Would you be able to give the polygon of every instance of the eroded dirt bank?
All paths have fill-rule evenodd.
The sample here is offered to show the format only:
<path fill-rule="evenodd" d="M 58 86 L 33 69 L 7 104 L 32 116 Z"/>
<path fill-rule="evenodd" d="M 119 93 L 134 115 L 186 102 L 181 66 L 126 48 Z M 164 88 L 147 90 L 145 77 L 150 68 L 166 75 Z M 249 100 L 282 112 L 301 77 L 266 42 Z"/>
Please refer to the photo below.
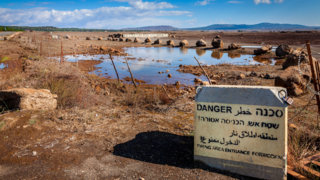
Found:
<path fill-rule="evenodd" d="M 58 109 L 50 111 L 7 111 L 0 114 L 0 179 L 143 179 L 243 179 L 244 177 L 214 170 L 207 170 L 203 168 L 197 168 L 193 166 L 193 127 L 195 86 L 181 87 L 172 84 L 165 86 L 166 92 L 161 85 L 140 85 L 136 89 L 132 85 L 87 74 L 87 65 L 83 64 L 81 68 L 77 68 L 75 64 L 66 62 L 60 63 L 46 57 L 61 55 L 61 40 L 52 39 L 50 33 L 38 32 L 27 32 L 9 41 L 0 41 L 0 52 L 2 61 L 5 56 L 7 68 L 0 70 L 0 90 L 23 87 L 36 88 L 45 88 L 58 95 Z M 306 93 L 294 98 L 295 102 L 289 109 L 289 158 L 288 163 L 298 169 L 297 163 L 300 159 L 319 151 L 320 144 L 319 131 L 317 127 L 317 109 L 316 102 L 311 93 Z M 219 65 L 219 66 L 204 66 L 210 77 L 216 84 L 245 85 L 259 85 L 270 86 L 274 85 L 275 77 L 283 72 L 281 65 L 269 66 L 247 66 Z M 107 41 L 94 39 L 100 37 L 107 37 L 108 33 L 78 33 L 60 32 L 61 37 L 69 35 L 70 39 L 62 38 L 63 54 L 108 53 L 115 55 L 123 53 L 122 47 L 135 46 L 146 46 L 141 43 Z M 262 42 L 275 44 L 279 41 L 274 40 L 278 35 L 254 34 L 239 36 L 231 34 L 226 36 L 226 42 L 233 42 L 253 44 Z M 280 43 L 289 41 L 291 45 L 298 46 L 307 37 L 318 36 L 317 32 L 311 36 L 307 34 L 287 35 Z M 187 39 L 191 42 L 200 38 L 198 33 L 174 32 L 177 39 Z M 193 66 L 181 66 L 179 71 L 199 75 L 203 75 L 201 69 Z M 203 33 L 205 37 L 211 38 L 211 33 Z M 93 40 L 84 40 L 89 36 Z M 314 40 L 315 45 L 320 42 Z"/>

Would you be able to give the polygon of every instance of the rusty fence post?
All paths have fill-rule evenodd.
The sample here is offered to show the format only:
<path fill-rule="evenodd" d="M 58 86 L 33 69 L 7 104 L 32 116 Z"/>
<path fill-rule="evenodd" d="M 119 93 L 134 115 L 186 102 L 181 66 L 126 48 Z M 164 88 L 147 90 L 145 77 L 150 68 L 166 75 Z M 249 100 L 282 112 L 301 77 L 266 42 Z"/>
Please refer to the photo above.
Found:
<path fill-rule="evenodd" d="M 320 106 L 320 98 L 319 94 L 320 86 L 319 82 L 320 82 L 319 62 L 318 61 L 314 62 L 312 56 L 311 52 L 310 41 L 307 41 L 306 45 L 308 53 L 310 66 L 311 68 L 312 77 L 315 91 L 316 91 L 316 98 L 318 107 L 317 122 L 317 127 L 319 130 L 319 124 Z"/>
<path fill-rule="evenodd" d="M 110 59 L 114 68 L 118 81 L 118 83 L 120 83 L 120 79 L 115 65 L 111 54 L 109 54 Z"/>
<path fill-rule="evenodd" d="M 211 81 L 208 75 L 204 69 L 201 65 L 197 58 L 194 56 L 195 60 L 197 61 L 199 66 L 202 70 L 207 78 L 210 85 L 212 85 Z"/>
<path fill-rule="evenodd" d="M 135 87 L 137 87 L 136 82 L 135 84 L 134 78 L 128 63 L 126 58 L 125 61 L 127 65 L 131 78 L 132 81 Z"/>

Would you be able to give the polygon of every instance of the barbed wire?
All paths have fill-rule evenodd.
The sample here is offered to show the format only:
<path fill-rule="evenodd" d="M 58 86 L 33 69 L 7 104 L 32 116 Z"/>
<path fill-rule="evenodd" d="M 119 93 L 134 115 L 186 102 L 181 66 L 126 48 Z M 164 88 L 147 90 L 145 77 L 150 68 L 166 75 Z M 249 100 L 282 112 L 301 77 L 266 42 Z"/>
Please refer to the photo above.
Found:
<path fill-rule="evenodd" d="M 302 113 L 310 104 L 316 95 L 314 94 L 309 100 L 307 104 L 302 107 L 304 108 L 301 109 L 292 116 L 293 117 L 288 120 L 289 121 L 291 121 L 300 116 L 297 116 Z M 293 105 L 292 106 L 296 108 L 298 108 Z"/>
<path fill-rule="evenodd" d="M 320 95 L 320 91 L 316 92 L 318 91 L 315 91 L 311 86 L 310 88 L 312 76 L 307 83 L 306 86 L 309 91 L 315 95 Z M 298 58 L 298 71 L 302 77 L 304 76 L 303 72 L 301 70 L 301 63 L 302 55 L 300 54 Z M 305 44 L 304 47 L 303 46 L 302 50 L 305 50 L 306 46 Z"/>

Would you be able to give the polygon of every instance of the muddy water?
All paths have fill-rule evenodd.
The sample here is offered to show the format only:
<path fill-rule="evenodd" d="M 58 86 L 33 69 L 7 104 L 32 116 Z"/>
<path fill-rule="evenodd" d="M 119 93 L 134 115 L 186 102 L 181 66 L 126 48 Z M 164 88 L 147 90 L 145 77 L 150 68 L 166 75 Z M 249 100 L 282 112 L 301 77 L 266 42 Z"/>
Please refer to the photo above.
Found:
<path fill-rule="evenodd" d="M 225 53 L 208 51 L 200 49 L 186 49 L 162 47 L 131 47 L 129 48 L 125 48 L 125 52 L 129 54 L 127 57 L 114 57 L 114 61 L 119 73 L 121 79 L 130 76 L 124 59 L 127 59 L 132 71 L 134 78 L 144 81 L 149 84 L 162 84 L 164 83 L 171 84 L 179 81 L 183 84 L 189 85 L 193 83 L 194 78 L 199 78 L 203 80 L 207 80 L 204 76 L 198 77 L 191 74 L 178 72 L 179 65 L 198 65 L 193 56 L 198 58 L 201 63 L 205 65 L 230 64 L 237 65 L 251 65 L 264 64 L 254 60 L 253 55 L 243 55 L 235 53 Z M 88 60 L 94 60 L 93 67 L 88 67 L 90 74 L 91 73 L 110 78 L 117 78 L 108 55 L 79 55 L 77 56 L 65 56 L 66 61 L 75 62 L 80 68 L 84 64 L 88 64 Z M 172 74 L 172 78 L 168 78 L 168 74 Z M 273 60 L 266 63 L 274 64 Z"/>

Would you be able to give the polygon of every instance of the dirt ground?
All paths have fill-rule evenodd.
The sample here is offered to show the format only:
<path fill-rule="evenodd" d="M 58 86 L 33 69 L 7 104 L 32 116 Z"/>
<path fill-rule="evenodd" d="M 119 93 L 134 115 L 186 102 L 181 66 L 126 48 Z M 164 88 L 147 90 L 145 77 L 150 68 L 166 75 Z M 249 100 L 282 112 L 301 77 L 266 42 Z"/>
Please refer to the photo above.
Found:
<path fill-rule="evenodd" d="M 119 83 L 115 80 L 87 74 L 96 62 L 84 62 L 78 69 L 74 64 L 67 62 L 59 63 L 47 57 L 61 56 L 61 45 L 63 50 L 63 55 L 70 54 L 100 54 L 125 55 L 122 47 L 143 46 L 153 46 L 150 44 L 113 41 L 108 41 L 107 37 L 112 32 L 54 32 L 53 35 L 59 35 L 61 39 L 52 39 L 52 35 L 48 32 L 25 32 L 7 41 L 0 41 L 0 60 L 7 59 L 4 63 L 7 68 L 0 70 L 0 90 L 19 87 L 38 88 L 46 88 L 58 94 L 58 109 L 50 111 L 7 111 L 0 113 L 0 179 L 155 179 L 248 179 L 250 178 L 212 169 L 194 166 L 193 161 L 193 130 L 195 86 L 178 86 L 171 84 L 165 85 L 166 93 L 160 85 L 139 84 L 138 89 L 127 83 Z M 300 171 L 298 163 L 301 159 L 320 151 L 320 131 L 317 125 L 317 107 L 315 99 L 312 93 L 307 93 L 299 97 L 294 97 L 294 104 L 289 107 L 289 147 L 288 164 L 294 167 L 296 171 Z M 203 38 L 208 42 L 217 35 L 221 36 L 226 46 L 234 42 L 244 45 L 254 45 L 269 44 L 275 46 L 281 44 L 288 44 L 294 47 L 303 47 L 306 40 L 310 40 L 314 51 L 320 52 L 320 32 L 200 32 L 174 31 L 169 33 L 175 35 L 176 44 L 183 39 L 188 39 L 191 49 L 199 38 Z M 216 84 L 223 85 L 253 85 L 274 86 L 274 77 L 283 72 L 281 63 L 274 66 L 269 65 L 261 66 L 239 66 L 229 65 L 205 66 L 206 71 Z M 201 68 L 192 66 L 182 66 L 179 71 L 202 76 Z M 245 74 L 245 78 L 239 78 L 241 74 Z M 88 36 L 92 40 L 85 40 Z M 163 43 L 168 39 L 164 38 Z M 97 39 L 102 36 L 102 40 Z"/>

